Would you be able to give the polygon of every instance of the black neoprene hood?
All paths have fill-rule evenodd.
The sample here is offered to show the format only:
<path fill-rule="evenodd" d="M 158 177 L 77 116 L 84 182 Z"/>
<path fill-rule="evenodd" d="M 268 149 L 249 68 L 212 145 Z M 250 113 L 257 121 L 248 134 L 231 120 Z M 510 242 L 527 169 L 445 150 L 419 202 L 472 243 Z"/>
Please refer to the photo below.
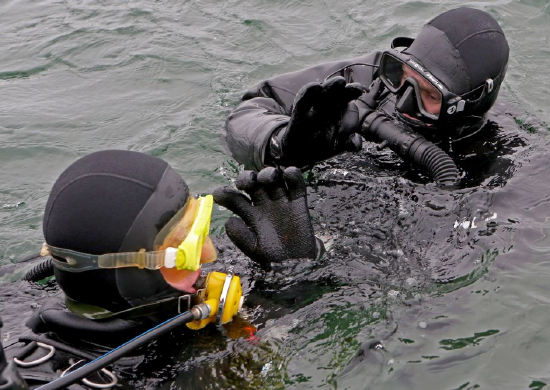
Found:
<path fill-rule="evenodd" d="M 426 23 L 415 39 L 397 37 L 392 44 L 392 49 L 406 47 L 398 51 L 400 60 L 405 61 L 422 70 L 423 77 L 442 92 L 441 110 L 435 120 L 424 114 L 418 102 L 419 96 L 412 92 L 413 85 L 388 95 L 379 105 L 379 109 L 405 123 L 431 140 L 440 141 L 444 139 L 457 140 L 481 130 L 486 121 L 486 114 L 495 103 L 506 72 L 509 55 L 509 47 L 503 32 L 497 21 L 487 12 L 471 8 L 462 7 L 445 12 Z"/>
<path fill-rule="evenodd" d="M 152 250 L 155 237 L 160 230 L 187 202 L 189 195 L 188 187 L 179 174 L 161 159 L 138 152 L 114 150 L 93 153 L 78 160 L 70 166 L 59 176 L 52 189 L 46 206 L 43 224 L 44 238 L 49 245 L 91 254 L 100 254 L 143 250 Z M 119 309 L 175 291 L 163 279 L 159 271 L 140 270 L 136 268 L 128 268 L 112 270 L 97 270 L 75 273 L 60 270 L 56 268 L 55 273 L 57 281 L 66 294 L 73 299 L 111 309 Z"/>
<path fill-rule="evenodd" d="M 494 79 L 505 72 L 509 54 L 509 47 L 503 32 L 497 21 L 488 13 L 480 10 L 469 8 L 458 8 L 444 13 L 434 18 L 424 26 L 410 47 L 403 52 L 412 56 L 444 83 L 451 92 L 460 95 L 484 84 L 487 79 Z"/>

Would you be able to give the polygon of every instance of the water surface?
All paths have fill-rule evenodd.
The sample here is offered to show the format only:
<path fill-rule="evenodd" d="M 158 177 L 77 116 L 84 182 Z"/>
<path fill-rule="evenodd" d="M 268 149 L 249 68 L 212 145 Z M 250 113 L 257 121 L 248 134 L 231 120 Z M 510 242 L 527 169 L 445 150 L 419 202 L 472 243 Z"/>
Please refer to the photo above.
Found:
<path fill-rule="evenodd" d="M 26 318 L 55 288 L 40 289 L 17 280 L 33 265 L 15 260 L 40 247 L 42 215 L 50 188 L 59 174 L 77 158 L 94 151 L 113 148 L 140 151 L 164 158 L 185 178 L 195 194 L 208 193 L 236 177 L 238 170 L 218 139 L 224 118 L 246 89 L 265 78 L 327 60 L 351 57 L 388 46 L 395 36 L 413 36 L 428 19 L 461 4 L 489 11 L 503 27 L 511 48 L 510 63 L 499 101 L 491 117 L 495 132 L 478 159 L 463 162 L 472 169 L 463 187 L 454 191 L 443 190 L 422 179 L 388 151 L 379 151 L 368 142 L 360 154 L 343 156 L 320 165 L 311 175 L 309 196 L 316 232 L 333 245 L 321 263 L 291 264 L 272 274 L 264 274 L 226 240 L 222 227 L 228 211 L 216 210 L 213 225 L 221 251 L 219 269 L 233 270 L 244 278 L 248 319 L 258 327 L 258 340 L 234 339 L 216 329 L 173 335 L 159 342 L 137 372 L 136 388 L 203 388 L 476 389 L 540 389 L 550 384 L 549 358 L 550 244 L 550 201 L 547 190 L 550 50 L 550 5 L 542 0 L 445 2 L 427 1 L 363 1 L 353 0 L 305 2 L 285 0 L 115 2 L 99 1 L 5 1 L 0 4 L 0 252 L 1 314 L 5 323 L 1 337 L 9 344 L 23 331 Z"/>

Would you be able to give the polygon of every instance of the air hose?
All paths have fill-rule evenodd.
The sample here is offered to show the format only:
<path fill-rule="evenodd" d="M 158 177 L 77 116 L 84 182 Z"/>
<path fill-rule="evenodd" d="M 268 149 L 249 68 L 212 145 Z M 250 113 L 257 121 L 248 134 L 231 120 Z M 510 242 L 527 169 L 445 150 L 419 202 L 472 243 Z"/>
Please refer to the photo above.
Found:
<path fill-rule="evenodd" d="M 23 276 L 22 280 L 32 282 L 36 282 L 41 280 L 54 274 L 53 265 L 53 260 L 50 256 L 47 259 L 40 263 L 35 266 L 31 269 Z"/>
<path fill-rule="evenodd" d="M 413 132 L 399 123 L 393 121 L 385 115 L 378 112 L 372 112 L 365 119 L 363 123 L 363 135 L 368 139 L 376 141 L 382 141 L 388 147 L 402 158 L 410 160 L 427 171 L 435 182 L 442 186 L 456 186 L 459 182 L 460 173 L 455 163 L 447 153 L 421 135 Z"/>
<path fill-rule="evenodd" d="M 199 320 L 209 313 L 209 309 L 203 302 L 201 304 L 194 306 L 191 310 L 178 315 L 162 323 L 103 355 L 55 380 L 38 388 L 44 390 L 53 390 L 64 389 L 73 384 L 112 363 L 134 350 L 154 340 L 163 334 L 176 329 L 180 326 L 194 320 Z"/>

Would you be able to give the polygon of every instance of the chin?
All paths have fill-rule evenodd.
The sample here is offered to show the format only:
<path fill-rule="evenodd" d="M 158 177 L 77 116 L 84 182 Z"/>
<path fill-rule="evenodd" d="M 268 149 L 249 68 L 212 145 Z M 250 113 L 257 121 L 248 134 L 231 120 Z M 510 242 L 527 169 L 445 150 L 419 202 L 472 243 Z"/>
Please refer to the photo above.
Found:
<path fill-rule="evenodd" d="M 178 290 L 189 293 L 196 293 L 196 289 L 193 287 L 195 283 L 201 274 L 201 270 L 200 267 L 197 271 L 179 270 L 172 268 L 164 268 L 163 266 L 160 270 L 166 282 L 172 287 Z"/>

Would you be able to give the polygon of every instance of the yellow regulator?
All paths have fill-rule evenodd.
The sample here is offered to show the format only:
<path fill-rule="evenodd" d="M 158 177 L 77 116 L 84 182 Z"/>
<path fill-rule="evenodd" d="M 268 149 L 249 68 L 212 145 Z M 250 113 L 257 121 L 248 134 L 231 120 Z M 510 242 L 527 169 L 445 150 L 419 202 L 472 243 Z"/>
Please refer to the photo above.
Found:
<path fill-rule="evenodd" d="M 217 272 L 210 272 L 207 277 L 203 295 L 201 302 L 207 305 L 210 310 L 210 313 L 207 318 L 200 320 L 192 321 L 187 324 L 188 328 L 196 330 L 201 329 L 210 323 L 214 323 L 217 325 L 222 325 L 230 322 L 235 315 L 240 311 L 244 300 L 240 278 L 232 274 L 228 274 Z"/>

